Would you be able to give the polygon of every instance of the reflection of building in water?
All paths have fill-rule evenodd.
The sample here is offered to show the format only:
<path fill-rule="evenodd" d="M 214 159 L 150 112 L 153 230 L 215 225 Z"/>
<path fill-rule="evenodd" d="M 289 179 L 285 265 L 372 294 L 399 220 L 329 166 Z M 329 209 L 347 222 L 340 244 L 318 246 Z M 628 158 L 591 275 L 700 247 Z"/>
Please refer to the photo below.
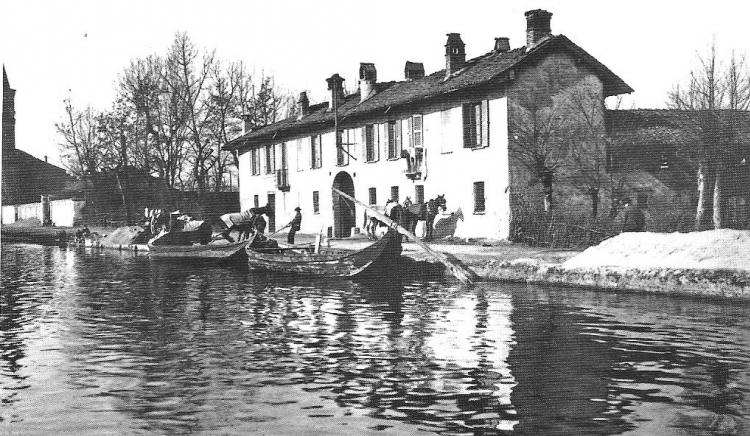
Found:
<path fill-rule="evenodd" d="M 522 434 L 580 434 L 582 430 L 611 434 L 617 431 L 615 416 L 606 414 L 608 410 L 608 377 L 615 362 L 608 344 L 586 335 L 587 326 L 592 320 L 574 308 L 552 300 L 548 295 L 546 304 L 540 303 L 546 297 L 524 293 L 514 293 L 513 303 L 514 309 L 510 317 L 515 333 L 515 342 L 508 356 L 508 364 L 517 384 L 511 396 L 513 404 L 518 412 L 520 424 L 515 428 Z"/>
<path fill-rule="evenodd" d="M 516 423 L 516 410 L 511 401 L 511 393 L 516 383 L 507 362 L 513 342 L 513 328 L 510 317 L 513 308 L 510 296 L 497 294 L 488 299 L 484 289 L 480 289 L 474 294 L 468 294 L 444 307 L 441 327 L 426 340 L 435 360 L 450 369 L 450 373 L 434 380 L 438 391 L 455 393 L 459 409 L 463 411 L 474 411 L 475 415 L 465 415 L 473 425 L 511 431 Z M 458 373 L 463 377 L 452 377 Z"/>

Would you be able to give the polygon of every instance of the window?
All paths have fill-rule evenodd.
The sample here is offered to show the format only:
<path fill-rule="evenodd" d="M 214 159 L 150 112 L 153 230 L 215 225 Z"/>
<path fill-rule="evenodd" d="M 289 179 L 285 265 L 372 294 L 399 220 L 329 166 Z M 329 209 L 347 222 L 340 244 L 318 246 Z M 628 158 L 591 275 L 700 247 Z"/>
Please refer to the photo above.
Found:
<path fill-rule="evenodd" d="M 259 175 L 260 173 L 260 159 L 259 155 L 260 153 L 260 149 L 256 148 L 251 150 L 251 174 L 254 175 Z"/>
<path fill-rule="evenodd" d="M 275 145 L 269 145 L 265 147 L 265 174 L 271 174 L 275 172 Z"/>
<path fill-rule="evenodd" d="M 484 182 L 474 182 L 474 213 L 485 213 L 485 195 Z"/>
<path fill-rule="evenodd" d="M 415 185 L 415 203 L 418 204 L 424 203 L 424 186 L 422 185 Z"/>
<path fill-rule="evenodd" d="M 400 158 L 401 150 L 402 146 L 401 133 L 401 120 L 396 120 L 394 121 L 389 121 L 387 125 L 387 139 L 388 155 L 388 159 L 396 159 Z"/>
<path fill-rule="evenodd" d="M 377 203 L 377 201 L 376 188 L 372 187 L 368 189 L 369 199 L 369 204 L 372 205 L 376 205 Z"/>
<path fill-rule="evenodd" d="M 311 168 L 315 169 L 322 167 L 322 159 L 321 154 L 322 150 L 321 143 L 321 135 L 311 136 L 311 153 L 310 160 Z"/>
<path fill-rule="evenodd" d="M 254 207 L 259 207 L 259 195 L 254 195 Z"/>
<path fill-rule="evenodd" d="M 280 148 L 281 146 L 281 169 L 283 170 L 287 170 L 288 168 L 288 158 L 287 143 L 281 143 Z"/>
<path fill-rule="evenodd" d="M 441 149 L 441 153 L 448 153 L 452 152 L 452 146 L 451 142 L 452 138 L 451 132 L 452 116 L 451 118 L 452 110 L 448 109 L 440 112 L 441 118 L 441 143 L 440 145 Z"/>
<path fill-rule="evenodd" d="M 399 187 L 397 186 L 392 186 L 391 189 L 391 200 L 392 200 L 398 203 L 399 201 Z"/>
<path fill-rule="evenodd" d="M 339 166 L 349 165 L 350 149 L 349 130 L 345 130 L 336 133 L 337 163 L 335 163 Z"/>
<path fill-rule="evenodd" d="M 380 144 L 379 125 L 375 124 L 376 125 L 368 125 L 364 127 L 363 134 L 365 146 L 365 162 L 376 162 L 379 158 L 379 146 Z"/>
<path fill-rule="evenodd" d="M 462 106 L 463 117 L 464 147 L 469 148 L 477 148 L 489 146 L 489 115 L 488 100 L 477 103 L 467 104 Z"/>
<path fill-rule="evenodd" d="M 320 211 L 319 198 L 319 191 L 313 191 L 312 196 L 313 194 L 313 200 L 312 198 L 313 204 L 313 213 L 317 215 Z"/>
<path fill-rule="evenodd" d="M 410 119 L 410 129 L 411 133 L 410 138 L 411 141 L 410 146 L 413 147 L 423 147 L 423 120 L 421 114 L 414 114 Z"/>
<path fill-rule="evenodd" d="M 302 171 L 304 168 L 304 163 L 303 165 L 304 160 L 303 156 L 304 154 L 304 150 L 303 143 L 302 139 L 298 139 L 297 141 L 296 139 L 296 146 L 297 152 L 296 157 L 297 171 Z"/>

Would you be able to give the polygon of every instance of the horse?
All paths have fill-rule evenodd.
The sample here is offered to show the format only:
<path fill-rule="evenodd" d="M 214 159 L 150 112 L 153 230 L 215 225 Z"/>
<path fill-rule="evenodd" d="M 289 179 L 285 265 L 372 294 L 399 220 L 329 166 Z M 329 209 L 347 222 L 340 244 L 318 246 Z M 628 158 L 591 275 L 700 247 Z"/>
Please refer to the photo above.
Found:
<path fill-rule="evenodd" d="M 256 230 L 260 234 L 264 233 L 266 226 L 266 221 L 262 216 L 263 213 L 270 217 L 273 213 L 273 209 L 268 205 L 261 207 L 256 207 L 237 213 L 230 213 L 219 216 L 221 220 L 227 228 L 219 235 L 232 242 L 232 238 L 228 235 L 235 229 L 238 233 L 240 240 L 248 239 L 251 233 Z"/>
<path fill-rule="evenodd" d="M 425 239 L 430 240 L 433 234 L 433 222 L 438 213 L 439 209 L 446 210 L 446 201 L 444 195 L 438 195 L 437 197 L 424 203 L 416 203 L 408 207 L 403 209 L 402 224 L 406 229 L 413 233 L 416 229 L 417 221 L 425 221 L 426 232 Z"/>
<path fill-rule="evenodd" d="M 464 221 L 464 216 L 461 208 L 458 208 L 455 212 L 451 212 L 450 216 L 438 218 L 435 222 L 433 228 L 433 237 L 438 239 L 440 238 L 451 237 L 455 235 L 459 220 Z"/>
<path fill-rule="evenodd" d="M 388 227 L 389 226 L 379 219 L 367 209 L 364 210 L 364 220 L 363 227 L 367 235 L 370 240 L 378 239 L 376 234 L 377 230 L 384 227 Z M 403 207 L 392 200 L 388 200 L 385 207 L 381 208 L 377 206 L 373 208 L 380 212 L 398 224 L 401 222 L 403 213 Z"/>

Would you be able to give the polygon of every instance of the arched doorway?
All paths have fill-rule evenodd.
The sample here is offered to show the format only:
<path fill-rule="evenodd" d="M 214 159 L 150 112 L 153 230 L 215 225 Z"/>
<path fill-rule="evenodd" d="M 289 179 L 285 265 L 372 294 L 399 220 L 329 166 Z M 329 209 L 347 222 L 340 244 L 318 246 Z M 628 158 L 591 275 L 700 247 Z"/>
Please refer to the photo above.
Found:
<path fill-rule="evenodd" d="M 333 233 L 333 237 L 350 237 L 351 228 L 356 226 L 355 206 L 354 202 L 343 197 L 334 192 L 332 197 L 333 203 L 334 226 Z M 342 171 L 337 174 L 333 182 L 333 187 L 354 198 L 355 198 L 354 184 L 350 175 L 346 172 Z"/>

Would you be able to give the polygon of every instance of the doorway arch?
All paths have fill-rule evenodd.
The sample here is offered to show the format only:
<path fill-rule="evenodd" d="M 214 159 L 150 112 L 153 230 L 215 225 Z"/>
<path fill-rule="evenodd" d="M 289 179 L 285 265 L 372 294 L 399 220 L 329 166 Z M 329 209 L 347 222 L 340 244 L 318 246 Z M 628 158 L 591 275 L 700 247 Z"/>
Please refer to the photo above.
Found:
<path fill-rule="evenodd" d="M 354 202 L 343 197 L 334 192 L 332 195 L 334 222 L 333 236 L 338 238 L 350 236 L 351 228 L 356 226 L 356 211 Z M 347 172 L 341 171 L 335 177 L 332 186 L 355 199 L 355 193 L 353 179 Z"/>

